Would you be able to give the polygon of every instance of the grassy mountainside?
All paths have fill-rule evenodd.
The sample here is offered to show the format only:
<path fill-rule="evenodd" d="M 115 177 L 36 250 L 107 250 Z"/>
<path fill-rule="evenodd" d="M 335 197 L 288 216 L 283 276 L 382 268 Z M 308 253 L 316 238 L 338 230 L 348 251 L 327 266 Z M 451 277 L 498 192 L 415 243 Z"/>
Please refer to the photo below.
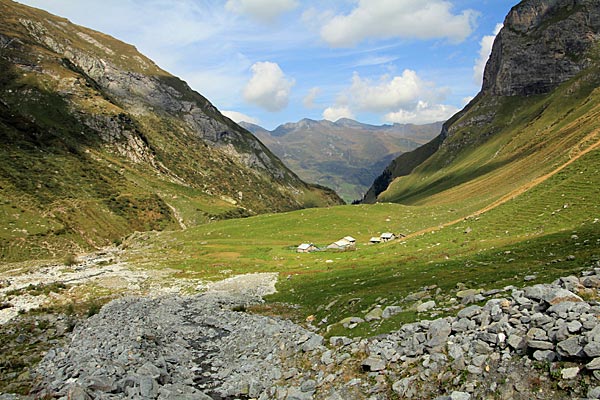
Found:
<path fill-rule="evenodd" d="M 399 124 L 376 126 L 361 123 L 348 119 L 341 119 L 335 122 L 304 119 L 296 123 L 287 123 L 270 132 L 256 125 L 241 123 L 251 131 L 291 169 L 307 182 L 312 182 L 332 188 L 348 203 L 361 198 L 369 186 L 391 160 L 400 154 L 414 149 L 430 140 L 440 132 L 442 123 L 435 123 L 423 125 Z"/>
<path fill-rule="evenodd" d="M 600 81 L 597 68 L 591 68 L 559 87 L 549 95 L 503 97 L 493 98 L 483 95 L 476 99 L 468 110 L 455 122 L 457 126 L 464 125 L 464 129 L 458 128 L 446 140 L 435 153 L 408 175 L 397 179 L 378 197 L 378 201 L 391 201 L 406 204 L 428 204 L 449 203 L 462 199 L 466 199 L 484 204 L 526 187 L 530 182 L 540 179 L 589 149 L 596 149 L 600 138 Z M 470 122 L 490 113 L 494 115 L 489 123 L 479 127 Z"/>
<path fill-rule="evenodd" d="M 572 1 L 522 1 L 513 8 L 504 22 L 504 27 L 496 38 L 490 58 L 486 66 L 482 91 L 469 105 L 445 124 L 441 135 L 431 142 L 413 152 L 404 154 L 393 162 L 375 182 L 365 197 L 366 202 L 385 201 L 400 202 L 404 204 L 428 204 L 465 199 L 483 204 L 508 195 L 529 182 L 543 177 L 597 142 L 597 107 L 599 82 L 597 77 L 599 65 L 597 36 L 600 31 L 597 0 Z"/>
<path fill-rule="evenodd" d="M 340 199 L 331 190 L 305 184 L 251 134 L 222 115 L 203 97 L 189 88 L 184 82 L 162 70 L 130 46 L 103 34 L 74 25 L 64 19 L 6 0 L 0 0 L 0 160 L 0 218 L 3 228 L 0 232 L 0 259 L 9 260 L 62 255 L 108 244 L 134 231 L 173 229 L 207 222 L 211 220 L 340 203 Z"/>

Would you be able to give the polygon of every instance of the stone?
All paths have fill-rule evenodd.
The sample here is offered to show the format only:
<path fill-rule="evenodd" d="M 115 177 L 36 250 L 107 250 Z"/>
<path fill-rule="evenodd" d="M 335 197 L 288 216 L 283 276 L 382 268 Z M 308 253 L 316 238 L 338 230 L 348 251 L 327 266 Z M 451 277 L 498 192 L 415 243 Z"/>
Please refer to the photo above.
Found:
<path fill-rule="evenodd" d="M 417 394 L 417 388 L 414 382 L 416 381 L 416 377 L 408 377 L 400 380 L 396 382 L 392 385 L 392 390 L 402 398 L 411 398 Z"/>
<path fill-rule="evenodd" d="M 543 350 L 550 350 L 554 349 L 554 347 L 553 343 L 545 341 L 539 340 L 527 340 L 527 345 L 529 348 Z"/>
<path fill-rule="evenodd" d="M 600 399 L 600 387 L 598 386 L 597 386 L 589 389 L 587 393 L 587 398 L 590 399 Z"/>
<path fill-rule="evenodd" d="M 600 356 L 600 342 L 594 342 L 592 341 L 585 345 L 583 349 L 584 353 L 589 357 L 593 358 L 598 357 Z"/>
<path fill-rule="evenodd" d="M 596 276 L 588 276 L 581 279 L 580 280 L 581 283 L 584 287 L 589 288 L 600 288 L 600 277 Z"/>
<path fill-rule="evenodd" d="M 596 357 L 598 358 L 594 358 L 590 363 L 586 364 L 586 369 L 591 370 L 599 370 L 600 368 L 600 358 Z"/>
<path fill-rule="evenodd" d="M 388 306 L 386 307 L 385 307 L 382 314 L 382 318 L 387 319 L 391 318 L 393 316 L 402 312 L 403 311 L 403 307 L 397 306 Z"/>
<path fill-rule="evenodd" d="M 480 313 L 482 308 L 480 306 L 476 305 L 473 305 L 466 307 L 458 312 L 457 317 L 460 318 L 467 318 L 467 319 L 471 318 Z"/>
<path fill-rule="evenodd" d="M 310 352 L 316 349 L 317 347 L 322 346 L 324 340 L 322 336 L 314 334 L 312 334 L 309 339 L 309 340 L 303 343 L 302 346 L 302 351 L 305 352 Z"/>
<path fill-rule="evenodd" d="M 475 296 L 480 294 L 484 291 L 480 289 L 466 289 L 464 290 L 459 291 L 456 293 L 456 297 L 462 300 L 463 299 L 469 297 Z"/>
<path fill-rule="evenodd" d="M 452 330 L 450 323 L 445 319 L 438 319 L 431 322 L 427 335 L 427 341 L 426 345 L 431 348 L 434 348 L 445 345 Z"/>
<path fill-rule="evenodd" d="M 140 395 L 144 398 L 155 398 L 158 393 L 158 385 L 152 376 L 142 375 L 139 380 L 140 384 Z"/>
<path fill-rule="evenodd" d="M 570 321 L 567 325 L 567 328 L 570 333 L 578 333 L 581 329 L 583 325 L 579 321 L 575 320 L 574 321 Z"/>
<path fill-rule="evenodd" d="M 561 370 L 561 375 L 562 379 L 566 379 L 566 380 L 570 379 L 574 379 L 578 374 L 580 370 L 579 367 L 573 367 L 569 368 L 565 368 Z"/>
<path fill-rule="evenodd" d="M 538 284 L 524 289 L 524 296 L 530 299 L 537 300 L 542 300 L 551 305 L 555 305 L 564 302 L 582 302 L 583 299 L 570 291 L 562 288 L 556 287 L 550 285 Z"/>
<path fill-rule="evenodd" d="M 330 365 L 334 363 L 335 360 L 333 359 L 331 350 L 326 350 L 322 355 L 320 359 L 322 364 L 326 365 Z"/>
<path fill-rule="evenodd" d="M 365 321 L 369 322 L 382 319 L 383 311 L 381 307 L 375 307 L 368 313 L 364 316 Z"/>
<path fill-rule="evenodd" d="M 558 343 L 557 346 L 557 351 L 561 356 L 566 357 L 576 357 L 582 355 L 583 348 L 580 344 L 580 340 L 578 336 L 574 336 Z"/>
<path fill-rule="evenodd" d="M 452 400 L 470 400 L 472 395 L 466 392 L 454 391 L 450 394 L 449 399 Z"/>
<path fill-rule="evenodd" d="M 375 356 L 370 356 L 361 363 L 363 370 L 370 372 L 383 371 L 386 367 L 386 362 L 382 358 Z"/>
<path fill-rule="evenodd" d="M 417 312 L 421 313 L 429 311 L 436 307 L 436 305 L 435 301 L 431 300 L 426 302 L 425 302 L 416 307 Z"/>
<path fill-rule="evenodd" d="M 305 393 L 308 392 L 314 392 L 316 389 L 316 385 L 317 387 L 316 381 L 312 379 L 308 379 L 310 380 L 307 380 L 302 383 L 300 388 L 301 392 Z"/>
<path fill-rule="evenodd" d="M 533 358 L 538 361 L 552 362 L 556 360 L 557 359 L 557 355 L 554 351 L 550 350 L 535 350 L 533 354 Z"/>
<path fill-rule="evenodd" d="M 92 398 L 81 386 L 77 385 L 76 385 L 72 387 L 71 387 L 68 392 L 68 398 L 71 400 L 92 400 Z"/>

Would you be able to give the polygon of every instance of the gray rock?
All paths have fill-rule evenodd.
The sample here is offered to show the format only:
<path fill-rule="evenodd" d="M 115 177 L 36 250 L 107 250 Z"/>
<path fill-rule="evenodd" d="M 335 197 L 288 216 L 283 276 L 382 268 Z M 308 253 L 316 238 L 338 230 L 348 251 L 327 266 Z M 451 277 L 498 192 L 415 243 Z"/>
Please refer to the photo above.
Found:
<path fill-rule="evenodd" d="M 557 359 L 557 355 L 554 351 L 550 350 L 536 350 L 533 354 L 533 358 L 538 361 L 552 362 L 556 360 Z"/>
<path fill-rule="evenodd" d="M 596 357 L 598 358 L 594 358 L 590 363 L 586 364 L 586 368 L 589 370 L 599 370 L 600 368 L 600 358 Z"/>
<path fill-rule="evenodd" d="M 382 308 L 378 306 L 378 307 L 373 308 L 370 312 L 365 315 L 365 321 L 369 322 L 377 320 L 379 320 L 382 318 L 383 312 Z"/>
<path fill-rule="evenodd" d="M 580 281 L 583 286 L 587 288 L 600 288 L 600 277 L 596 276 L 589 276 L 582 278 Z"/>
<path fill-rule="evenodd" d="M 302 346 L 302 351 L 306 352 L 310 352 L 314 350 L 323 345 L 324 340 L 322 336 L 314 334 L 312 334 L 309 339 L 309 340 L 303 343 Z"/>
<path fill-rule="evenodd" d="M 317 389 L 316 388 L 317 385 L 315 380 L 310 379 L 305 381 L 301 384 L 300 390 L 305 393 L 308 392 L 313 392 Z"/>
<path fill-rule="evenodd" d="M 155 398 L 158 393 L 158 385 L 153 377 L 145 375 L 141 376 L 139 381 L 140 383 L 140 395 L 144 398 Z"/>
<path fill-rule="evenodd" d="M 450 323 L 445 319 L 436 319 L 430 324 L 429 329 L 427 335 L 427 346 L 433 348 L 445 345 L 452 330 Z"/>
<path fill-rule="evenodd" d="M 583 350 L 587 356 L 592 358 L 599 357 L 600 355 L 600 342 L 590 342 L 584 346 Z"/>
<path fill-rule="evenodd" d="M 550 350 L 554 349 L 554 347 L 553 343 L 545 341 L 539 340 L 527 340 L 527 345 L 529 348 L 543 350 Z"/>
<path fill-rule="evenodd" d="M 524 296 L 530 299 L 537 300 L 542 300 L 551 305 L 555 305 L 564 302 L 582 302 L 583 299 L 570 291 L 559 287 L 540 284 L 524 288 Z"/>
<path fill-rule="evenodd" d="M 580 370 L 579 367 L 572 367 L 570 368 L 565 368 L 561 370 L 561 375 L 562 379 L 574 379 L 578 375 Z"/>
<path fill-rule="evenodd" d="M 600 387 L 598 386 L 597 386 L 589 389 L 587 393 L 587 398 L 590 399 L 600 399 Z"/>
<path fill-rule="evenodd" d="M 580 343 L 580 339 L 578 336 L 574 336 L 558 343 L 557 346 L 557 351 L 561 356 L 566 357 L 576 357 L 582 355 L 583 349 Z"/>
<path fill-rule="evenodd" d="M 403 308 L 399 306 L 387 306 L 383 311 L 382 318 L 387 319 L 391 318 L 393 316 L 402 312 Z"/>
<path fill-rule="evenodd" d="M 392 390 L 402 398 L 411 398 L 417 394 L 417 388 L 414 383 L 417 378 L 415 377 L 408 377 L 400 380 L 396 382 L 392 385 Z"/>
<path fill-rule="evenodd" d="M 386 362 L 382 358 L 375 356 L 370 356 L 362 362 L 362 366 L 365 371 L 375 372 L 378 371 L 384 370 L 386 367 Z"/>
<path fill-rule="evenodd" d="M 74 386 L 68 389 L 68 398 L 71 400 L 92 400 L 92 398 L 82 387 L 78 385 L 74 385 Z"/>
<path fill-rule="evenodd" d="M 449 399 L 452 400 L 470 400 L 471 398 L 471 394 L 464 392 L 454 391 L 450 394 Z"/>
<path fill-rule="evenodd" d="M 481 307 L 476 305 L 473 305 L 466 307 L 458 312 L 457 317 L 460 318 L 471 318 L 480 313 L 481 311 Z"/>
<path fill-rule="evenodd" d="M 429 311 L 436 307 L 436 305 L 435 301 L 431 300 L 426 302 L 425 302 L 417 306 L 416 311 L 417 309 L 417 312 L 421 313 Z"/>

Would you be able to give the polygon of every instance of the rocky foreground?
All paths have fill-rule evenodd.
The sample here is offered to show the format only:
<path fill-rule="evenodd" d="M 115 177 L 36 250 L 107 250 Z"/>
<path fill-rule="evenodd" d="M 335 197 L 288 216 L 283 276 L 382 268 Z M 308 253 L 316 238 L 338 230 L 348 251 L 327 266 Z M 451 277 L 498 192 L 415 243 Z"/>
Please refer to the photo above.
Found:
<path fill-rule="evenodd" d="M 549 285 L 537 285 L 521 289 L 511 288 L 495 291 L 497 296 L 483 305 L 468 305 L 454 316 L 408 324 L 396 332 L 368 339 L 333 337 L 326 341 L 320 335 L 285 320 L 246 313 L 243 306 L 260 301 L 265 289 L 238 291 L 245 283 L 238 278 L 208 290 L 205 294 L 190 297 L 128 298 L 114 301 L 73 330 L 69 346 L 50 350 L 37 368 L 37 396 L 76 399 L 296 399 L 386 399 L 390 398 L 439 399 L 519 399 L 600 398 L 600 304 L 594 300 L 600 287 L 600 268 L 578 277 L 565 277 Z M 255 283 L 265 276 L 253 275 Z"/>

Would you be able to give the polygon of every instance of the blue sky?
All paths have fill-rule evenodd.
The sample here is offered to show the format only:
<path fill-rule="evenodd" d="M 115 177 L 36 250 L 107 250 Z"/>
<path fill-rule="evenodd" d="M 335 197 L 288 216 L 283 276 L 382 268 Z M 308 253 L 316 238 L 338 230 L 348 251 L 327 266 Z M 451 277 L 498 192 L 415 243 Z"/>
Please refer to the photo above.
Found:
<path fill-rule="evenodd" d="M 269 129 L 305 118 L 335 120 L 344 116 L 375 125 L 387 123 L 425 123 L 446 119 L 465 105 L 481 88 L 481 68 L 489 53 L 493 39 L 506 15 L 517 0 L 191 0 L 18 0 L 25 4 L 41 8 L 77 23 L 109 34 L 133 45 L 164 69 L 183 79 L 232 119 L 257 123 Z"/>

